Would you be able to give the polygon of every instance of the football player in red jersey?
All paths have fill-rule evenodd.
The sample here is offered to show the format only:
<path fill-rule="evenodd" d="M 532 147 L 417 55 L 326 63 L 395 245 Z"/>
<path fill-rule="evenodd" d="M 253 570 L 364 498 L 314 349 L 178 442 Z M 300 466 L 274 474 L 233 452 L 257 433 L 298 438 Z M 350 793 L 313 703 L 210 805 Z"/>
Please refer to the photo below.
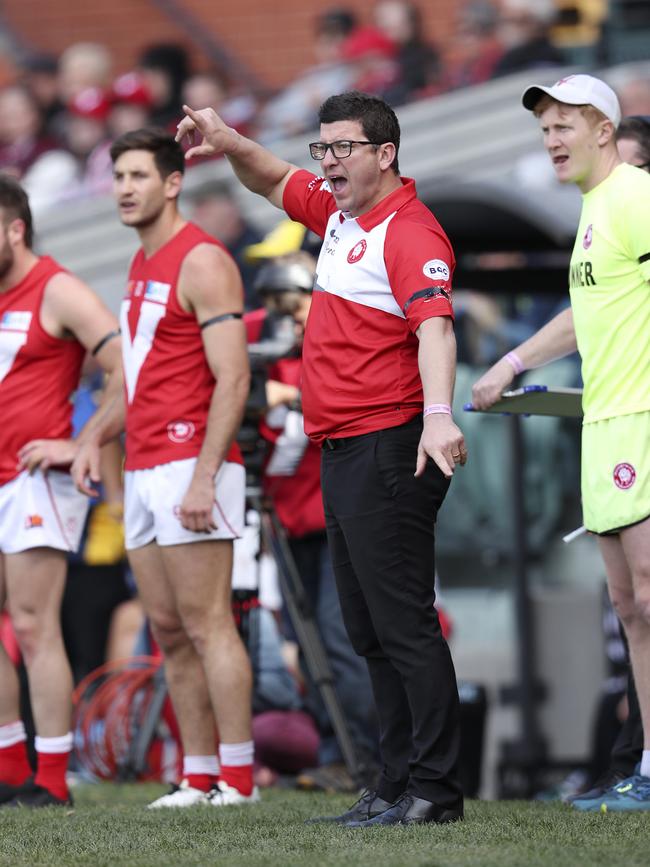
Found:
<path fill-rule="evenodd" d="M 25 726 L 20 718 L 18 679 L 13 665 L 0 643 L 0 802 L 30 806 L 65 805 L 72 803 L 65 776 L 72 744 L 71 715 L 72 676 L 61 638 L 60 609 L 67 568 L 67 553 L 77 550 L 89 504 L 75 488 L 68 471 L 73 457 L 71 393 L 77 388 L 83 359 L 88 350 L 110 376 L 105 397 L 110 400 L 121 390 L 121 371 L 117 321 L 89 287 L 47 256 L 37 256 L 32 250 L 32 219 L 27 196 L 15 180 L 0 175 L 0 402 L 3 411 L 0 429 L 0 607 L 7 605 L 26 667 L 36 732 L 37 769 L 34 777 L 27 758 Z"/>
<path fill-rule="evenodd" d="M 233 619 L 230 602 L 233 540 L 242 533 L 245 495 L 245 472 L 235 438 L 249 390 L 249 371 L 243 313 L 243 289 L 237 266 L 223 245 L 183 218 L 177 207 L 184 169 L 183 151 L 170 135 L 150 128 L 125 134 L 112 145 L 115 195 L 122 223 L 136 230 L 142 243 L 132 262 L 121 312 L 126 400 L 125 521 L 126 549 L 154 636 L 164 655 L 166 677 L 180 729 L 184 755 L 182 784 L 149 806 L 156 808 L 189 806 L 203 802 L 216 806 L 255 802 L 259 797 L 252 780 L 253 748 L 251 729 L 251 668 Z M 106 406 L 88 427 L 73 472 L 79 488 L 89 491 L 87 477 L 96 482 L 98 446 L 120 432 L 122 421 L 120 410 Z M 215 753 L 215 720 L 219 733 L 220 768 Z"/>

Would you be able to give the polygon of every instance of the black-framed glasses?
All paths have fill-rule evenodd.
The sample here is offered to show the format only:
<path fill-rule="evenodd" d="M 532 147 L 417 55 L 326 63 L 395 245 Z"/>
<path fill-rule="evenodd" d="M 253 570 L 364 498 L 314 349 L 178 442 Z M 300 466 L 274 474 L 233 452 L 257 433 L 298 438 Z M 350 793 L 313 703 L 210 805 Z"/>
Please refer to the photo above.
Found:
<path fill-rule="evenodd" d="M 353 145 L 371 145 L 378 148 L 379 143 L 369 141 L 347 140 L 340 140 L 329 143 L 319 142 L 313 142 L 309 144 L 309 149 L 311 157 L 315 160 L 320 161 L 324 159 L 328 150 L 331 150 L 333 155 L 337 159 L 343 159 L 349 157 L 352 151 Z"/>

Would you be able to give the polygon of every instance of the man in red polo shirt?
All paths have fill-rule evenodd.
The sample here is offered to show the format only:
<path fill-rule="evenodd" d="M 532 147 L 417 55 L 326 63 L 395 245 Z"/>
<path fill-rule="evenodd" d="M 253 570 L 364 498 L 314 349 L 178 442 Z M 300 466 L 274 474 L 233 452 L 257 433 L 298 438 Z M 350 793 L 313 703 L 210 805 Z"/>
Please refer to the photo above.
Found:
<path fill-rule="evenodd" d="M 356 91 L 328 98 L 319 110 L 320 140 L 309 145 L 311 156 L 322 164 L 323 178 L 296 168 L 226 126 L 212 109 L 187 109 L 176 136 L 203 137 L 185 156 L 224 152 L 241 182 L 323 237 L 303 351 L 302 400 L 306 434 L 322 446 L 322 484 L 327 530 L 345 624 L 356 652 L 367 659 L 380 724 L 382 768 L 376 791 L 365 794 L 351 810 L 333 820 L 355 826 L 448 822 L 463 818 L 463 800 L 457 778 L 458 700 L 453 664 L 434 607 L 434 522 L 456 464 L 464 464 L 467 454 L 463 436 L 451 417 L 456 351 L 450 295 L 454 258 L 448 239 L 430 211 L 417 199 L 414 182 L 398 175 L 399 128 L 395 114 L 384 101 Z"/>

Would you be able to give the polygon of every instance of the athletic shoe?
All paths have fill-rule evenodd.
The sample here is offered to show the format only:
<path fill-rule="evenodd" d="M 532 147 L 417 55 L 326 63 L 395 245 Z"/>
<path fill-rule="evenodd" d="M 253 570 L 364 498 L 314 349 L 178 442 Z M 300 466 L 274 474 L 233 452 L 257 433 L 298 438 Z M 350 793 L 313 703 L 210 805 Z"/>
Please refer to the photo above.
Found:
<path fill-rule="evenodd" d="M 641 811 L 650 811 L 650 777 L 642 776 L 637 773 L 623 780 L 611 789 L 602 797 L 599 808 L 601 813 L 614 812 Z"/>
<path fill-rule="evenodd" d="M 185 778 L 179 785 L 173 785 L 169 792 L 154 801 L 147 806 L 148 809 L 173 808 L 185 808 L 208 803 L 208 793 L 202 790 L 189 786 L 188 782 Z"/>
<path fill-rule="evenodd" d="M 0 805 L 10 802 L 27 788 L 33 787 L 33 777 L 29 777 L 23 784 L 17 786 L 2 782 L 0 782 Z"/>
<path fill-rule="evenodd" d="M 21 807 L 32 808 L 38 808 L 54 806 L 61 807 L 73 807 L 73 800 L 70 793 L 66 799 L 62 799 L 56 796 L 47 789 L 32 782 L 23 786 L 18 794 L 11 800 L 6 803 L 4 807 L 11 808 Z"/>
<path fill-rule="evenodd" d="M 260 797 L 258 787 L 254 786 L 250 795 L 243 795 L 238 789 L 230 786 L 222 780 L 219 780 L 216 785 L 212 787 L 207 797 L 207 802 L 214 807 L 218 807 L 234 805 L 241 805 L 260 802 Z"/>
<path fill-rule="evenodd" d="M 599 810 L 604 795 L 611 789 L 625 779 L 627 775 L 623 772 L 616 770 L 609 770 L 600 776 L 588 790 L 573 796 L 565 801 L 567 803 L 580 811 L 588 811 Z"/>

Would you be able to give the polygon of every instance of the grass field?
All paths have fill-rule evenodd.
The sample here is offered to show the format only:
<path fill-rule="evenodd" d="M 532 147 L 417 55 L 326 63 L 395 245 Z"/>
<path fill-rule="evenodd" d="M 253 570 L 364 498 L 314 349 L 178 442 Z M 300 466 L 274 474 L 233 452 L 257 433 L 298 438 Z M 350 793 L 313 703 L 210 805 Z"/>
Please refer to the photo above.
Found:
<path fill-rule="evenodd" d="M 304 826 L 305 817 L 341 810 L 349 804 L 350 798 L 282 791 L 265 792 L 260 807 L 219 809 L 199 806 L 189 810 L 156 812 L 144 810 L 144 805 L 163 790 L 159 785 L 101 785 L 77 787 L 75 810 L 0 810 L 0 865 L 223 865 L 229 867 L 286 867 L 305 864 L 315 867 L 403 867 L 515 867 L 576 867 L 580 865 L 617 865 L 645 867 L 650 864 L 650 813 L 620 815 L 578 814 L 561 805 L 529 802 L 469 802 L 465 822 L 452 825 L 378 829 L 358 831 L 324 825 Z"/>

